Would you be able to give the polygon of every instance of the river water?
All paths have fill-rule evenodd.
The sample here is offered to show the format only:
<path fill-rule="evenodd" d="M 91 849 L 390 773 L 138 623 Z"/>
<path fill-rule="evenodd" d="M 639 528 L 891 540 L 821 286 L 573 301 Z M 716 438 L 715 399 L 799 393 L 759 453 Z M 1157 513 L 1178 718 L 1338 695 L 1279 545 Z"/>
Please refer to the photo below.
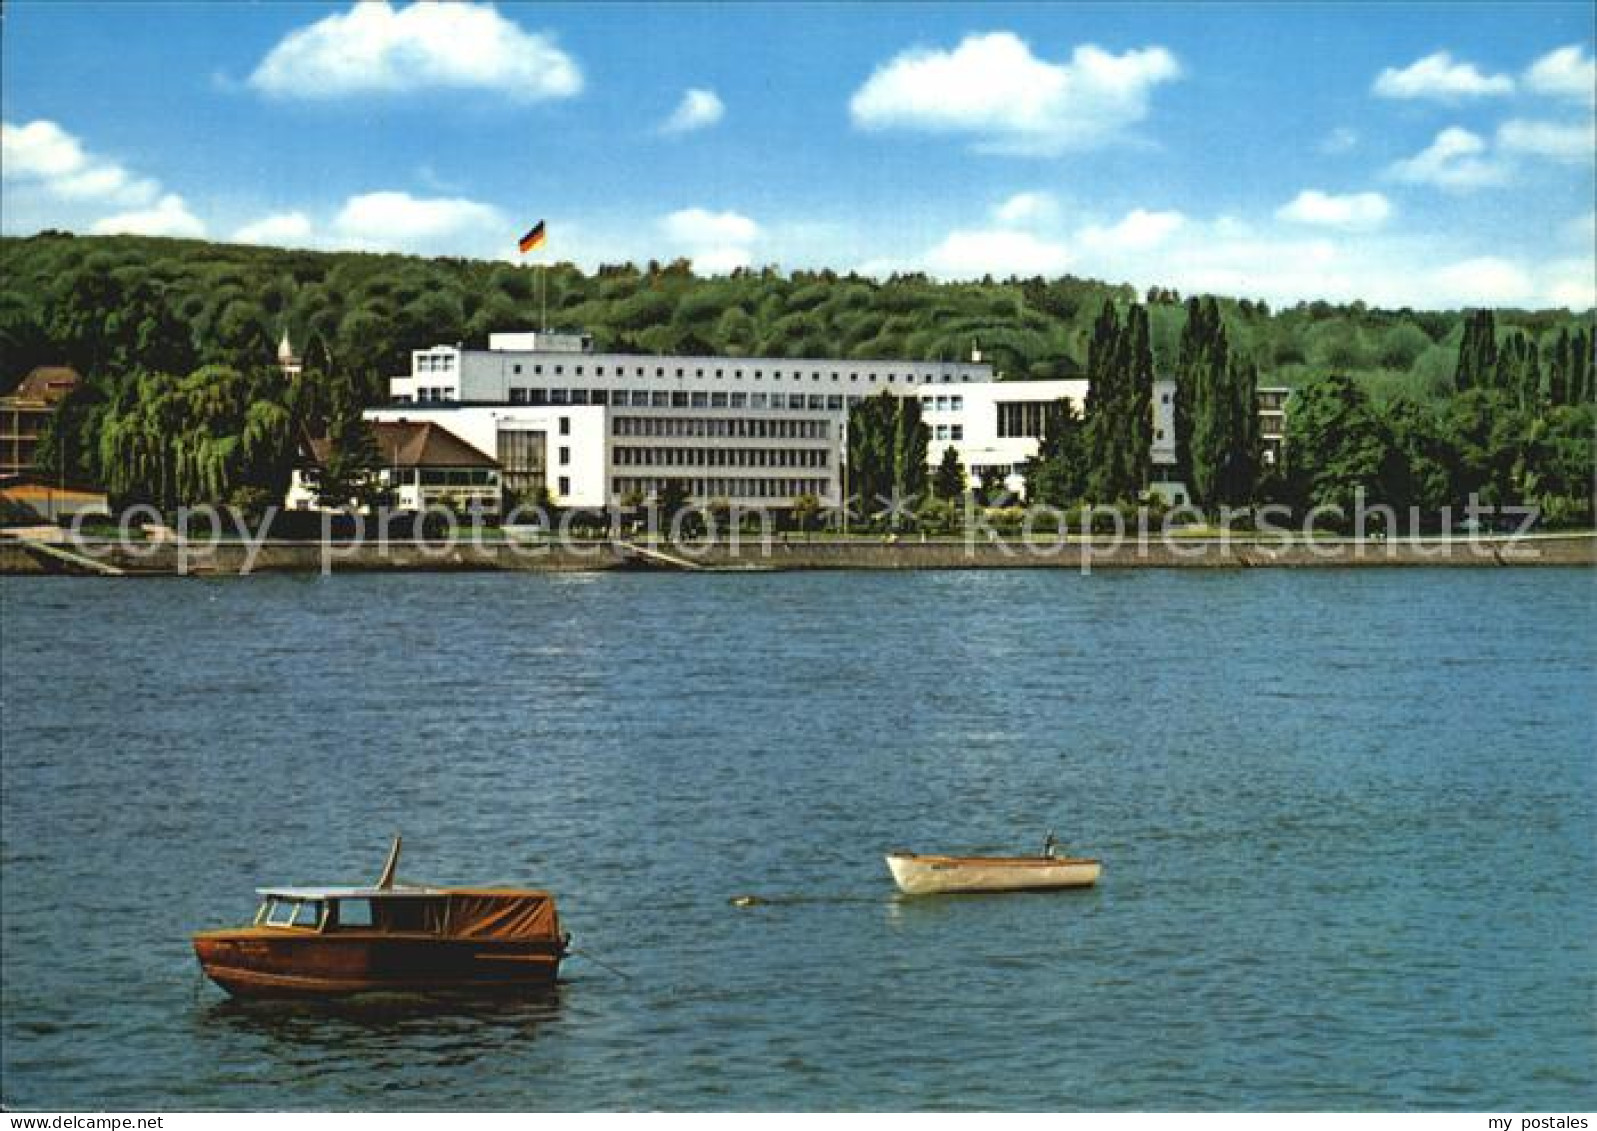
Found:
<path fill-rule="evenodd" d="M 142 580 L 0 579 L 0 765 L 3 769 L 2 1101 L 7 1108 L 716 1109 L 1589 1109 L 1597 1105 L 1597 574 L 1587 570 L 1292 570 L 719 575 L 416 575 Z M 551 887 L 577 950 L 550 999 L 495 1004 L 391 998 L 337 1005 L 237 1005 L 197 978 L 187 933 L 249 918 L 256 884 L 371 880 L 395 830 L 406 835 L 406 880 Z M 884 849 L 1034 851 L 1050 827 L 1075 851 L 1105 860 L 1097 890 L 1049 895 L 898 898 L 880 857 Z"/>

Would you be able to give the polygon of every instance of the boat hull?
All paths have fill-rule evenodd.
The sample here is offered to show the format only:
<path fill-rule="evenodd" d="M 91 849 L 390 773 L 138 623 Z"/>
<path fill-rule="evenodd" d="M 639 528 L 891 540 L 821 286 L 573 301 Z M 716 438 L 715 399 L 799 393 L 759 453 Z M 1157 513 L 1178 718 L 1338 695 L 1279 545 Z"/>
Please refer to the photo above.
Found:
<path fill-rule="evenodd" d="M 203 932 L 193 937 L 194 951 L 205 974 L 226 992 L 239 997 L 329 997 L 371 992 L 456 992 L 517 993 L 553 986 L 564 948 L 559 941 L 505 941 L 351 932 L 299 935 L 259 928 Z"/>
<path fill-rule="evenodd" d="M 909 895 L 947 894 L 1047 890 L 1089 887 L 1097 882 L 1101 869 L 1099 860 L 1080 858 L 1018 857 L 957 857 L 894 852 L 885 858 L 899 890 Z"/>

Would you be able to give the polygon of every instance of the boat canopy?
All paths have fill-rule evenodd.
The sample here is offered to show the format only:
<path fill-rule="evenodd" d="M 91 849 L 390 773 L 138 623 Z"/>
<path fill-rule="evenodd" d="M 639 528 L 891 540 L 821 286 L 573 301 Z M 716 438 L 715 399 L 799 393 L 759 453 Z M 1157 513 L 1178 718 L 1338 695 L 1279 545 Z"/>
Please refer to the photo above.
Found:
<path fill-rule="evenodd" d="M 398 886 L 387 888 L 365 887 L 278 887 L 257 889 L 263 900 L 299 904 L 369 900 L 372 905 L 372 925 L 385 930 L 418 930 L 461 938 L 507 940 L 547 939 L 559 935 L 559 924 L 553 898 L 548 892 L 506 889 L 471 889 Z"/>
<path fill-rule="evenodd" d="M 483 889 L 453 889 L 448 892 L 448 935 L 463 938 L 521 940 L 555 937 L 558 933 L 558 920 L 553 899 L 547 892 Z"/>

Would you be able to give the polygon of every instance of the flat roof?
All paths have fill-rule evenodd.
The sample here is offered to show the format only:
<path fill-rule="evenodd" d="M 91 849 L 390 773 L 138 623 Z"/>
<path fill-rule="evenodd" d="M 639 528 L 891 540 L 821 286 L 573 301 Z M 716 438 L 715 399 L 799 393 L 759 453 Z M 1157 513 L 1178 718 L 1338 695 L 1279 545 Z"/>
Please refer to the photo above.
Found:
<path fill-rule="evenodd" d="M 255 889 L 259 896 L 307 900 L 378 898 L 413 898 L 455 896 L 521 898 L 535 897 L 548 898 L 549 892 L 539 889 L 476 887 L 435 887 L 423 885 L 397 885 L 385 888 L 372 886 L 296 886 L 264 887 Z"/>
<path fill-rule="evenodd" d="M 302 887 L 278 887 L 256 888 L 257 894 L 264 897 L 277 897 L 289 899 L 312 900 L 364 898 L 414 898 L 443 896 L 449 894 L 449 889 L 406 885 L 385 888 L 356 886 Z"/>

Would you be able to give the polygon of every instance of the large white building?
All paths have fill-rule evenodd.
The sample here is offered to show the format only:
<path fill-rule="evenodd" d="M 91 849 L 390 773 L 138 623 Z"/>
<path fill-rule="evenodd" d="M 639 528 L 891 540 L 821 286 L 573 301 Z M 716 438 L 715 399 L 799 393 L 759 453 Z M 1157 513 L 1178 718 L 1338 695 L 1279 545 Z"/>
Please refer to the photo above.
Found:
<path fill-rule="evenodd" d="M 985 484 L 996 469 L 1018 495 L 1024 488 L 1020 470 L 1036 455 L 1049 409 L 1063 399 L 1084 411 L 1086 380 L 1000 381 L 976 351 L 969 362 L 672 356 L 594 352 L 591 336 L 578 334 L 528 332 L 492 334 L 487 350 L 444 345 L 413 352 L 411 373 L 390 380 L 391 405 L 366 414 L 379 422 L 436 422 L 499 463 L 504 490 L 513 496 L 544 486 L 560 505 L 595 508 L 655 495 L 667 479 L 684 481 L 696 502 L 720 499 L 751 506 L 785 507 L 806 493 L 835 503 L 846 495 L 843 464 L 849 408 L 879 391 L 919 399 L 929 432 L 928 461 L 935 466 L 952 446 L 971 479 Z M 1178 503 L 1186 491 L 1175 479 L 1174 380 L 1154 382 L 1151 454 L 1156 490 Z M 1261 390 L 1260 409 L 1272 461 L 1278 454 L 1285 390 Z"/>
<path fill-rule="evenodd" d="M 935 466 L 950 445 L 974 479 L 1000 468 L 1016 491 L 1022 486 L 1018 471 L 1036 452 L 1048 406 L 1068 397 L 1080 408 L 1087 392 L 1085 380 L 999 382 L 988 363 L 792 358 L 664 356 L 593 352 L 591 338 L 570 334 L 493 334 L 486 351 L 445 345 L 414 352 L 411 373 L 390 380 L 392 405 L 366 414 L 376 421 L 436 421 L 500 463 L 507 492 L 545 486 L 562 505 L 600 508 L 632 496 L 651 497 L 667 479 L 684 480 L 696 501 L 723 499 L 746 505 L 785 507 L 803 493 L 834 501 L 844 497 L 842 465 L 848 410 L 864 398 L 882 391 L 920 399 L 930 436 L 928 459 Z"/>

